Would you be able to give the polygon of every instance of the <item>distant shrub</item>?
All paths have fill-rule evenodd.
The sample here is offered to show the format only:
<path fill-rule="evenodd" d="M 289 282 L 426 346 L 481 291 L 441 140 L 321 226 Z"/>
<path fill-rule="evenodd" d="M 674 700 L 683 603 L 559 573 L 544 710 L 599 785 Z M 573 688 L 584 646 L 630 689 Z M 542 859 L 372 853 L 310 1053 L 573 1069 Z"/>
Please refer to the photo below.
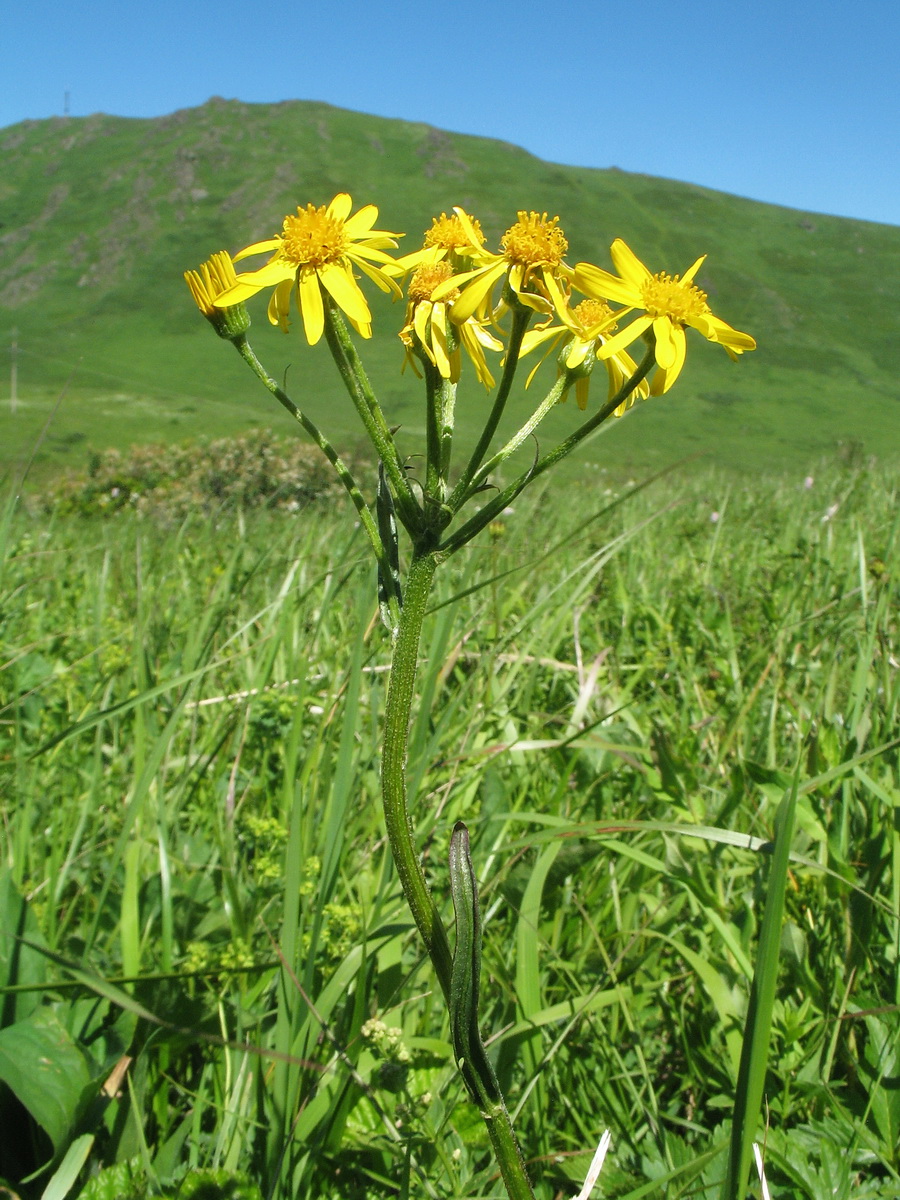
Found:
<path fill-rule="evenodd" d="M 87 473 L 68 472 L 41 495 L 41 507 L 69 514 L 111 515 L 127 509 L 164 520 L 181 520 L 191 512 L 212 515 L 223 510 L 264 507 L 294 512 L 309 504 L 334 497 L 343 490 L 319 450 L 297 440 L 280 440 L 267 431 L 255 431 L 246 435 L 209 441 L 166 445 L 138 445 L 123 451 L 112 449 L 93 455 Z"/>

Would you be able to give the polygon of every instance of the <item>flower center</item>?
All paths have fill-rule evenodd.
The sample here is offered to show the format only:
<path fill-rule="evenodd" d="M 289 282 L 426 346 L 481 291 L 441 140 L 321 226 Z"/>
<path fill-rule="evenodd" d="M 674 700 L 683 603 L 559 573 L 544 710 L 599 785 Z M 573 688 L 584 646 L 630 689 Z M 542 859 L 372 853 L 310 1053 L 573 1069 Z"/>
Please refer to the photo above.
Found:
<path fill-rule="evenodd" d="M 440 217 L 433 218 L 431 229 L 426 232 L 424 242 L 426 247 L 436 246 L 446 250 L 453 250 L 460 251 L 472 249 L 472 244 L 461 221 L 457 215 L 448 216 L 443 212 Z M 484 243 L 485 239 L 478 220 L 469 215 L 469 220 L 480 244 Z"/>
<path fill-rule="evenodd" d="M 568 248 L 568 243 L 562 231 L 558 226 L 558 215 L 549 220 L 546 213 L 519 211 L 517 222 L 506 232 L 501 240 L 501 246 L 508 260 L 512 262 L 533 265 L 542 264 L 559 265 Z"/>
<path fill-rule="evenodd" d="M 415 271 L 408 287 L 408 297 L 411 303 L 415 304 L 430 300 L 432 293 L 438 286 L 451 278 L 454 272 L 451 264 L 445 261 L 441 261 L 431 264 L 424 264 Z M 450 304 L 459 297 L 459 290 L 455 288 L 442 298 L 443 302 Z"/>
<path fill-rule="evenodd" d="M 677 322 L 684 323 L 692 317 L 700 316 L 708 310 L 706 293 L 691 283 L 681 281 L 678 275 L 672 277 L 664 272 L 660 272 L 645 281 L 641 287 L 644 308 L 648 316 L 656 317 L 667 316 Z"/>
<path fill-rule="evenodd" d="M 590 298 L 582 301 L 574 307 L 572 311 L 575 318 L 585 331 L 607 322 L 613 315 L 613 309 L 604 301 Z M 611 322 L 603 332 L 612 332 L 616 327 L 616 322 Z"/>
<path fill-rule="evenodd" d="M 348 238 L 342 221 L 328 215 L 325 205 L 318 208 L 309 203 L 304 210 L 298 207 L 297 216 L 287 216 L 284 221 L 281 246 L 278 251 L 279 257 L 299 267 L 307 266 L 317 268 L 340 259 L 348 244 Z"/>

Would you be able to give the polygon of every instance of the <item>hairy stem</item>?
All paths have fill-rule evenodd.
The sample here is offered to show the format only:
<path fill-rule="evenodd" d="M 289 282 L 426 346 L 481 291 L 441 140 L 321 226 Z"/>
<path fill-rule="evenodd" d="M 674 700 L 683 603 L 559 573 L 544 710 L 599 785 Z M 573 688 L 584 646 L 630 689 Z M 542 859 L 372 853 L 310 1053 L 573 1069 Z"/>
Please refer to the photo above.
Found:
<path fill-rule="evenodd" d="M 432 551 L 414 555 L 409 571 L 394 645 L 385 711 L 382 762 L 382 798 L 390 847 L 404 894 L 433 964 L 445 998 L 449 1002 L 452 964 L 449 943 L 444 926 L 426 881 L 414 840 L 406 786 L 406 770 L 410 718 L 414 691 L 421 629 L 437 564 L 437 555 Z"/>
<path fill-rule="evenodd" d="M 385 546 L 380 535 L 376 520 L 351 473 L 332 445 L 318 427 L 290 398 L 268 373 L 260 362 L 244 335 L 232 341 L 240 355 L 270 392 L 286 410 L 306 431 L 331 464 L 359 514 L 360 522 L 369 539 L 380 570 L 384 573 L 390 574 L 390 565 Z"/>
<path fill-rule="evenodd" d="M 503 414 L 516 371 L 521 344 L 533 312 L 529 310 L 516 308 L 513 312 L 512 326 L 507 347 L 503 374 L 491 412 L 468 463 L 448 500 L 448 507 L 455 513 L 469 494 L 469 486 L 482 462 Z"/>
<path fill-rule="evenodd" d="M 393 653 L 385 712 L 382 763 L 382 796 L 389 841 L 403 891 L 438 978 L 448 1008 L 452 1008 L 454 989 L 454 966 L 446 931 L 427 884 L 414 842 L 405 780 L 410 720 L 423 620 L 439 557 L 433 550 L 417 551 L 410 565 Z M 484 1072 L 485 1087 L 472 1088 L 470 1070 L 462 1070 L 485 1124 L 510 1200 L 534 1200 L 519 1145 L 492 1069 L 488 1063 Z"/>
<path fill-rule="evenodd" d="M 386 420 L 363 367 L 340 311 L 330 296 L 325 296 L 325 336 L 345 386 L 361 418 L 378 456 L 383 463 L 393 493 L 398 515 L 413 539 L 422 531 L 422 512 L 407 479 Z"/>
<path fill-rule="evenodd" d="M 599 411 L 504 489 L 445 541 L 440 547 L 441 553 L 446 555 L 455 553 L 510 504 L 530 482 L 545 472 L 574 450 L 579 444 L 605 421 L 651 371 L 655 361 L 655 346 L 651 344 L 638 368 L 613 397 L 607 400 Z"/>

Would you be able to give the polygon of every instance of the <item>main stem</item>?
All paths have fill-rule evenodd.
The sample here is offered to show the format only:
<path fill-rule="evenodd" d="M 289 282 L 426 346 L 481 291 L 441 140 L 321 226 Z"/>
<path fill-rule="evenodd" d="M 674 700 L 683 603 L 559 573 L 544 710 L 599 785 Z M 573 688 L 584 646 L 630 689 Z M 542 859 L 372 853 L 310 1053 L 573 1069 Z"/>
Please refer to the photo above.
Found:
<path fill-rule="evenodd" d="M 452 959 L 447 934 L 427 884 L 415 845 L 407 798 L 406 777 L 409 727 L 422 625 L 437 564 L 437 555 L 431 551 L 414 553 L 405 587 L 393 652 L 386 702 L 382 759 L 382 796 L 388 837 L 403 891 L 438 977 L 445 999 L 449 1002 Z"/>
<path fill-rule="evenodd" d="M 433 549 L 416 548 L 409 568 L 392 659 L 385 710 L 382 762 L 382 796 L 389 843 L 403 891 L 438 978 L 447 1005 L 451 1002 L 452 957 L 445 927 L 429 890 L 415 845 L 406 786 L 406 770 L 410 721 L 422 626 L 439 558 Z M 535 1200 L 524 1162 L 506 1106 L 501 1098 L 489 1097 L 486 1105 L 473 1096 L 481 1111 L 499 1167 L 510 1200 Z"/>

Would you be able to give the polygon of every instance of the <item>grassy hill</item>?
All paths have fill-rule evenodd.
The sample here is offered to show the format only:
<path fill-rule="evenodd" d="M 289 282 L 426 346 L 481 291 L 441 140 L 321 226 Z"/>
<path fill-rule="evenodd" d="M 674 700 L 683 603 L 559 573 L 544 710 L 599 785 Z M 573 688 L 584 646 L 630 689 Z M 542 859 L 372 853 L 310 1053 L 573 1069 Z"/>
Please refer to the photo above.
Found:
<path fill-rule="evenodd" d="M 433 214 L 459 203 L 478 214 L 492 245 L 522 207 L 558 213 L 569 240 L 571 261 L 586 258 L 607 266 L 610 240 L 622 235 L 651 268 L 683 271 L 700 252 L 710 254 L 698 279 L 718 315 L 757 336 L 759 350 L 736 364 L 697 337 L 677 391 L 611 427 L 612 442 L 594 441 L 582 455 L 630 470 L 651 468 L 698 450 L 723 467 L 804 469 L 843 440 L 885 456 L 900 454 L 900 401 L 896 317 L 900 302 L 900 229 L 769 206 L 693 186 L 618 171 L 581 169 L 546 163 L 511 145 L 305 102 L 258 106 L 218 99 L 153 121 L 104 116 L 25 122 L 0 131 L 0 347 L 18 339 L 18 409 L 9 411 L 5 358 L 0 373 L 0 461 L 7 463 L 29 448 L 63 392 L 37 461 L 40 476 L 103 446 L 236 432 L 256 423 L 287 424 L 230 349 L 214 337 L 195 311 L 180 276 L 217 248 L 236 249 L 279 230 L 282 216 L 300 202 L 326 202 L 340 189 L 380 207 L 380 226 L 407 232 L 403 249 L 415 249 Z M 355 414 L 344 400 L 326 350 L 269 329 L 261 300 L 252 306 L 255 346 L 276 375 L 290 365 L 289 388 L 336 440 L 358 439 Z M 363 355 L 384 404 L 413 447 L 421 426 L 415 381 L 399 375 L 399 308 L 375 304 L 376 337 Z M 463 395 L 459 411 L 485 402 L 477 385 Z M 556 431 L 572 422 L 564 408 L 553 415 Z"/>

